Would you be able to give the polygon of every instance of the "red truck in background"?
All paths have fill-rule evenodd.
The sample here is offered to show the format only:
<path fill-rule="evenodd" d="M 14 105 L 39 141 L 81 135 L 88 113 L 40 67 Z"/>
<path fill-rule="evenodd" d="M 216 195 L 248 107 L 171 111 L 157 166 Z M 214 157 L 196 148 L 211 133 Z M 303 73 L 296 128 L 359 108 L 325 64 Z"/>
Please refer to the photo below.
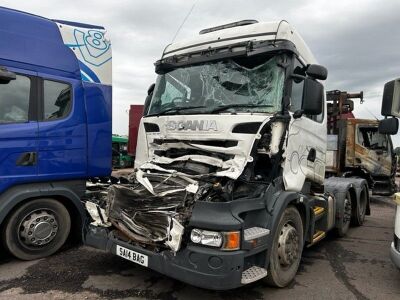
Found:
<path fill-rule="evenodd" d="M 138 132 L 140 121 L 143 115 L 143 110 L 144 106 L 142 105 L 130 105 L 129 116 L 129 123 L 128 150 L 128 154 L 134 157 L 135 157 L 138 136 Z"/>

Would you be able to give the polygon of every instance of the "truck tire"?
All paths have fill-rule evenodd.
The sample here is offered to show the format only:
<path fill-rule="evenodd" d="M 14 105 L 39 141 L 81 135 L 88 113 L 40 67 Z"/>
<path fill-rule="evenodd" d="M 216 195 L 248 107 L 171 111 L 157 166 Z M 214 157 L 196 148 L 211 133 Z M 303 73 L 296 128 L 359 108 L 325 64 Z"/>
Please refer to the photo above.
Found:
<path fill-rule="evenodd" d="M 301 259 L 303 247 L 303 222 L 298 210 L 293 206 L 287 207 L 282 215 L 275 233 L 271 249 L 269 252 L 269 258 L 268 275 L 265 280 L 267 284 L 276 287 L 285 287 L 293 280 L 297 272 Z"/>
<path fill-rule="evenodd" d="M 337 219 L 337 224 L 335 229 L 337 236 L 342 237 L 344 237 L 347 233 L 350 225 L 352 213 L 352 205 L 351 196 L 349 191 L 347 191 L 344 199 L 343 208 L 343 213 L 342 217 L 338 220 Z"/>
<path fill-rule="evenodd" d="M 69 234 L 71 226 L 71 220 L 68 210 L 59 202 L 53 199 L 36 199 L 23 204 L 9 215 L 3 228 L 3 242 L 5 247 L 11 254 L 20 259 L 25 260 L 32 260 L 42 258 L 54 254 L 65 242 Z"/>
<path fill-rule="evenodd" d="M 352 224 L 356 226 L 361 226 L 364 222 L 367 208 L 368 200 L 368 189 L 364 184 L 360 192 L 359 203 L 353 209 Z"/>

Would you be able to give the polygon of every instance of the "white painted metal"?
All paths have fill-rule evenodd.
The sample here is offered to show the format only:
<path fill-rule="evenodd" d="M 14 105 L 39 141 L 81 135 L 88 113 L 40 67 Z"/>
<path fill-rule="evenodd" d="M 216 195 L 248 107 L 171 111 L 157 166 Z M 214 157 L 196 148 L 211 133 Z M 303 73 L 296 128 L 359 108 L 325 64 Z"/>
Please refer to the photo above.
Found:
<path fill-rule="evenodd" d="M 217 172 L 216 176 L 225 176 L 236 180 L 243 171 L 247 163 L 253 161 L 250 152 L 256 139 L 260 136 L 256 134 L 244 134 L 232 133 L 232 128 L 237 124 L 250 121 L 266 123 L 272 115 L 243 113 L 236 114 L 200 115 L 175 115 L 148 117 L 144 121 L 159 125 L 160 132 L 145 133 L 142 119 L 139 130 L 139 139 L 135 167 L 139 167 L 146 163 L 146 167 L 152 167 L 152 163 L 168 163 L 174 160 L 164 157 L 159 157 L 154 154 L 155 150 L 164 150 L 169 147 L 188 148 L 194 148 L 234 155 L 234 158 L 224 161 L 206 156 L 188 155 L 177 159 L 182 160 L 193 160 L 220 167 L 221 171 Z M 327 136 L 326 123 L 326 116 L 321 123 L 314 121 L 305 116 L 291 120 L 284 147 L 283 177 L 286 190 L 297 191 L 301 190 L 306 179 L 323 184 L 325 173 Z M 237 43 L 244 40 L 287 40 L 294 43 L 304 64 L 317 63 L 308 47 L 300 36 L 286 21 L 261 23 L 225 29 L 201 35 L 189 41 L 175 43 L 166 47 L 163 57 L 191 52 L 203 49 Z M 190 140 L 238 140 L 238 146 L 228 148 L 200 145 L 191 145 Z M 276 124 L 272 128 L 271 152 L 276 153 L 282 134 L 283 124 Z M 188 122 L 206 122 L 213 125 L 206 130 L 186 130 L 184 125 Z M 167 139 L 165 138 L 183 141 L 172 144 L 165 144 L 161 146 L 153 143 L 154 139 Z M 307 160 L 309 152 L 313 147 L 316 151 L 316 160 L 312 162 Z M 326 113 L 326 100 L 324 110 Z M 180 122 L 184 126 L 179 126 Z"/>
<path fill-rule="evenodd" d="M 232 133 L 232 129 L 238 124 L 248 122 L 250 117 L 253 122 L 260 122 L 264 124 L 270 120 L 272 115 L 243 113 L 236 114 L 202 115 L 171 115 L 156 117 L 149 117 L 145 119 L 146 122 L 156 124 L 160 127 L 160 132 L 145 133 L 143 122 L 142 120 L 139 131 L 140 142 L 138 144 L 137 156 L 135 162 L 135 167 L 142 167 L 144 163 L 148 163 L 145 168 L 149 168 L 149 163 L 158 162 L 166 163 L 178 160 L 187 160 L 200 161 L 204 163 L 220 167 L 224 169 L 214 175 L 219 176 L 225 176 L 236 180 L 242 173 L 247 162 L 252 160 L 250 153 L 255 140 L 258 138 L 258 134 L 248 134 Z M 234 155 L 233 159 L 225 161 L 207 156 L 199 155 L 187 155 L 176 159 L 172 159 L 155 155 L 154 151 L 167 149 L 172 147 L 176 147 L 186 149 L 194 148 Z M 201 120 L 215 121 L 216 126 L 216 130 L 207 131 L 193 130 L 182 130 L 178 128 L 172 129 L 166 125 L 173 121 L 178 123 L 189 121 L 203 121 Z M 197 140 L 229 140 L 238 141 L 237 146 L 227 148 L 195 144 L 191 145 L 190 142 Z M 175 139 L 183 142 L 158 145 L 154 143 L 154 139 Z"/>
<path fill-rule="evenodd" d="M 283 168 L 284 182 L 286 190 L 297 191 L 301 191 L 304 183 L 305 179 L 309 179 L 314 182 L 322 184 L 325 176 L 326 150 L 327 129 L 326 128 L 326 116 L 322 122 L 315 121 L 303 115 L 301 118 L 291 120 L 288 133 L 287 141 L 287 145 L 285 153 L 285 160 L 283 164 Z M 316 151 L 316 158 L 314 162 L 307 160 L 309 152 L 313 147 Z"/>
<path fill-rule="evenodd" d="M 287 21 L 281 20 L 283 21 L 267 22 L 262 22 L 249 25 L 230 28 L 196 36 L 195 38 L 184 41 L 174 43 L 166 47 L 164 51 L 164 57 L 202 50 L 212 47 L 219 47 L 245 41 L 257 41 L 276 40 L 287 40 L 293 42 L 300 54 L 301 59 L 306 64 L 317 63 L 312 53 L 302 38 L 292 26 Z"/>

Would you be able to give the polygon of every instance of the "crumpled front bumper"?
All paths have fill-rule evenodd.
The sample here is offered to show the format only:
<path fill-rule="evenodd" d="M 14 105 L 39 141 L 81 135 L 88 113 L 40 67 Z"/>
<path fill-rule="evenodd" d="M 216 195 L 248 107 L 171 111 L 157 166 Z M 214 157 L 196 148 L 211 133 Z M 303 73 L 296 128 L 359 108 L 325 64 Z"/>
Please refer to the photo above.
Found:
<path fill-rule="evenodd" d="M 244 267 L 245 258 L 247 251 L 242 250 L 227 252 L 199 246 L 188 246 L 183 248 L 174 255 L 173 251 L 166 250 L 159 253 L 147 250 L 141 247 L 132 245 L 117 239 L 108 229 L 89 225 L 86 230 L 85 237 L 85 244 L 92 247 L 116 254 L 116 246 L 118 245 L 143 254 L 148 255 L 148 267 L 156 271 L 176 279 L 195 286 L 208 289 L 219 290 L 226 290 L 236 288 L 242 286 L 241 280 Z"/>

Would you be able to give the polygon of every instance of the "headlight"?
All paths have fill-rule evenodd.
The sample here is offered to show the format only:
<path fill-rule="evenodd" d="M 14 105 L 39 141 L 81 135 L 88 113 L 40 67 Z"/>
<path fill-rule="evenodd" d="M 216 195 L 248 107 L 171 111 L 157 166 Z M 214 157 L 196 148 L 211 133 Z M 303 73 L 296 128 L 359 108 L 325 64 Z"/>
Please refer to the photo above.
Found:
<path fill-rule="evenodd" d="M 222 237 L 221 233 L 217 232 L 210 231 L 197 229 L 193 229 L 191 233 L 191 240 L 193 243 L 200 244 L 208 246 L 217 247 L 221 247 L 222 243 Z"/>
<path fill-rule="evenodd" d="M 192 243 L 199 244 L 214 247 L 220 247 L 224 250 L 236 250 L 240 248 L 240 232 L 237 231 L 233 232 L 217 232 L 205 230 L 197 229 L 193 229 L 190 236 Z"/>
<path fill-rule="evenodd" d="M 201 237 L 202 231 L 198 229 L 193 229 L 191 233 L 191 240 L 192 242 L 197 244 L 201 242 Z"/>

